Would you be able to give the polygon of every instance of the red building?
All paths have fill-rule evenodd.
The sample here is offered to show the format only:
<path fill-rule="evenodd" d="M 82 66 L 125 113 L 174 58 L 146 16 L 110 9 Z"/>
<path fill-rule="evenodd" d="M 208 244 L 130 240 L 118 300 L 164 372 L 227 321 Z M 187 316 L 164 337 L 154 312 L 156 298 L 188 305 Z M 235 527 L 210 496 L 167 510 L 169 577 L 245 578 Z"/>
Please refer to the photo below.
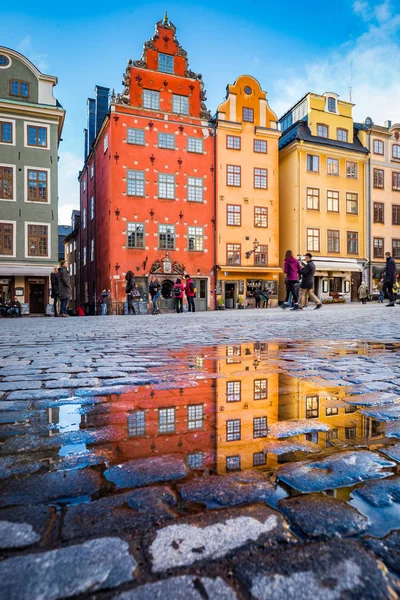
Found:
<path fill-rule="evenodd" d="M 81 241 L 79 302 L 93 303 L 103 288 L 110 289 L 114 304 L 125 301 L 125 273 L 132 270 L 143 296 L 147 300 L 148 276 L 154 273 L 162 285 L 162 308 L 173 308 L 172 286 L 177 277 L 188 273 L 195 279 L 197 291 L 197 309 L 213 309 L 215 239 L 214 132 L 205 103 L 203 77 L 189 70 L 186 51 L 180 46 L 175 34 L 176 29 L 166 16 L 157 24 L 154 36 L 145 43 L 142 58 L 128 63 L 124 77 L 124 91 L 117 95 L 112 92 L 110 106 L 108 100 L 109 88 L 96 87 L 96 99 L 88 99 L 88 125 L 85 142 L 85 164 L 79 178 L 81 187 Z"/>

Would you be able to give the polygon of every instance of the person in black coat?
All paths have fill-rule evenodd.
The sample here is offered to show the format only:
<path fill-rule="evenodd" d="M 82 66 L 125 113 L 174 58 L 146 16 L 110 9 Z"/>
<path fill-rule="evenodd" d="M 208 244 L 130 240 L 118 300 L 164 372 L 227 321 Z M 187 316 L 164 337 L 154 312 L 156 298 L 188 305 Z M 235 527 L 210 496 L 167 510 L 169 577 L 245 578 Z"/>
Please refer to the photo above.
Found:
<path fill-rule="evenodd" d="M 396 264 L 394 260 L 391 256 L 390 252 L 385 252 L 386 260 L 386 269 L 382 291 L 388 298 L 389 302 L 386 306 L 390 307 L 395 306 L 393 290 L 393 286 L 395 282 L 396 278 Z"/>
<path fill-rule="evenodd" d="M 298 306 L 293 307 L 291 310 L 302 310 L 304 306 L 307 297 L 310 297 L 316 304 L 315 309 L 319 309 L 323 306 L 321 302 L 314 292 L 314 281 L 315 265 L 312 260 L 312 256 L 309 252 L 305 256 L 306 265 L 304 267 L 301 271 L 302 280 L 300 286 L 300 297 Z"/>
<path fill-rule="evenodd" d="M 58 317 L 59 287 L 59 277 L 58 266 L 55 266 L 52 273 L 51 274 L 50 279 L 51 277 L 51 298 L 53 298 L 54 302 L 54 317 Z"/>
<path fill-rule="evenodd" d="M 260 303 L 261 305 L 261 290 L 260 288 L 256 288 L 253 294 L 253 296 L 255 299 L 255 308 L 261 308 Z"/>
<path fill-rule="evenodd" d="M 126 292 L 128 307 L 128 314 L 135 314 L 132 301 L 133 301 L 133 292 L 136 287 L 136 283 L 135 278 L 133 273 L 130 269 L 126 274 L 125 278 L 126 280 Z"/>

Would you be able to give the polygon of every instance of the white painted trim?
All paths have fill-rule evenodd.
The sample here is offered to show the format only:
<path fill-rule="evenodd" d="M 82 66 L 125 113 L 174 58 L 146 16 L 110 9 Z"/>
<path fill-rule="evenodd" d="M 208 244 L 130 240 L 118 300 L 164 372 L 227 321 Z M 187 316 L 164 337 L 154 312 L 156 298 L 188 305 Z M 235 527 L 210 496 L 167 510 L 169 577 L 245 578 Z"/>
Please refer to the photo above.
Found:
<path fill-rule="evenodd" d="M 51 259 L 51 223 L 28 222 L 25 222 L 25 258 L 30 259 L 46 259 L 44 258 Z M 48 227 L 48 250 L 49 252 L 47 256 L 36 256 L 36 257 L 28 255 L 28 234 L 27 230 L 29 225 L 39 226 L 43 225 Z"/>
<path fill-rule="evenodd" d="M 237 117 L 236 116 L 236 95 L 231 93 L 229 95 L 229 105 L 230 109 L 229 118 L 230 121 L 236 122 Z"/>
<path fill-rule="evenodd" d="M 11 57 L 7 52 L 3 51 L 0 48 L 0 54 L 5 55 L 9 60 L 9 64 L 7 65 L 0 65 L 0 68 L 1 70 L 5 70 L 11 67 L 12 65 L 12 59 Z"/>
<path fill-rule="evenodd" d="M 12 164 L 0 163 L 0 167 L 12 167 L 13 169 L 13 197 L 12 199 L 0 198 L 0 202 L 16 202 L 17 198 L 16 189 L 16 170 L 17 168 L 15 164 Z"/>
<path fill-rule="evenodd" d="M 16 145 L 16 123 L 15 119 L 12 119 L 5 115 L 4 116 L 0 114 L 0 121 L 4 122 L 8 122 L 12 123 L 12 139 L 13 141 L 11 143 L 5 142 L 0 141 L 0 145 L 11 147 Z"/>
<path fill-rule="evenodd" d="M 40 119 L 40 123 L 43 123 L 57 126 L 58 124 L 58 120 L 54 119 L 55 120 Z M 13 119 L 17 119 L 21 120 L 26 121 L 26 115 L 24 116 L 20 116 L 17 114 L 12 114 Z M 0 119 L 5 118 L 9 118 L 9 113 L 0 113 Z M 24 110 L 31 108 L 28 106 L 23 108 L 26 109 Z"/>
<path fill-rule="evenodd" d="M 17 235 L 16 226 L 16 221 L 8 220 L 0 220 L 0 223 L 8 224 L 12 224 L 13 226 L 13 253 L 12 255 L 8 255 L 0 254 L 1 257 L 11 258 L 15 258 L 16 256 L 16 239 Z"/>
<path fill-rule="evenodd" d="M 24 147 L 27 148 L 37 150 L 35 149 L 44 150 L 50 150 L 50 126 L 42 122 L 38 121 L 24 121 Z M 28 144 L 28 131 L 27 133 L 28 126 L 40 127 L 45 128 L 47 133 L 46 136 L 47 140 L 47 144 L 45 147 L 41 146 L 33 146 Z"/>
<path fill-rule="evenodd" d="M 35 166 L 24 166 L 24 202 L 36 205 L 40 205 L 51 204 L 51 172 L 50 168 L 41 167 Z M 33 170 L 46 171 L 48 175 L 47 180 L 47 190 L 48 192 L 47 197 L 47 202 L 31 201 L 28 200 L 28 186 L 27 171 L 29 170 Z"/>

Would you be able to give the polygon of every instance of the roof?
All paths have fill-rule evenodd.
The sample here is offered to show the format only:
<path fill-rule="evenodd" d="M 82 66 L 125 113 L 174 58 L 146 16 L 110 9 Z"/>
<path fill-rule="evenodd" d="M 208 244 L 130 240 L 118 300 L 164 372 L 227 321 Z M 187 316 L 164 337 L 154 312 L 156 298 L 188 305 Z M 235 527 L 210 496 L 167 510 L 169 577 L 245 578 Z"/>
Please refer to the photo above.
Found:
<path fill-rule="evenodd" d="M 309 94 L 311 94 L 311 92 L 308 92 L 299 100 L 289 109 L 277 120 L 280 122 L 295 108 L 301 103 L 302 103 Z"/>
<path fill-rule="evenodd" d="M 357 126 L 354 127 L 354 143 L 349 143 L 320 137 L 312 135 L 307 123 L 307 116 L 302 120 L 297 122 L 285 131 L 279 141 L 279 149 L 281 150 L 290 143 L 294 141 L 303 141 L 315 144 L 348 150 L 354 152 L 359 152 L 367 155 L 370 151 L 364 146 L 361 143 L 357 135 Z"/>

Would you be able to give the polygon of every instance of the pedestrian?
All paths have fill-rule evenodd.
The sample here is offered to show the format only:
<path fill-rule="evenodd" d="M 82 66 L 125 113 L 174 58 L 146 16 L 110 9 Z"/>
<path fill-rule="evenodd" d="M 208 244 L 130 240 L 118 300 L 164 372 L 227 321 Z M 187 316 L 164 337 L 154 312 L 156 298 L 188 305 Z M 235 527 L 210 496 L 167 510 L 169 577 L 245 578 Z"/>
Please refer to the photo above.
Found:
<path fill-rule="evenodd" d="M 360 301 L 361 299 L 362 304 L 366 304 L 368 295 L 368 289 L 367 285 L 365 281 L 363 281 L 359 287 L 358 290 L 358 294 Z"/>
<path fill-rule="evenodd" d="M 196 290 L 195 285 L 193 280 L 189 274 L 188 273 L 185 277 L 186 281 L 185 288 L 185 293 L 187 298 L 188 308 L 188 312 L 195 312 L 195 303 L 194 299 L 196 292 Z"/>
<path fill-rule="evenodd" d="M 67 308 L 68 302 L 71 297 L 71 290 L 70 275 L 68 269 L 68 263 L 63 259 L 60 263 L 60 268 L 58 269 L 59 283 L 59 297 L 61 302 L 60 315 L 62 317 L 70 317 L 67 313 Z"/>
<path fill-rule="evenodd" d="M 175 284 L 174 283 L 173 293 L 175 301 L 176 312 L 179 313 L 183 313 L 183 302 L 184 292 L 185 286 L 181 283 L 181 279 L 177 277 Z"/>
<path fill-rule="evenodd" d="M 149 291 L 153 305 L 153 315 L 159 314 L 160 310 L 159 309 L 158 303 L 160 299 L 161 295 L 161 288 L 159 282 L 157 278 L 152 278 L 152 279 L 149 286 Z"/>
<path fill-rule="evenodd" d="M 58 266 L 54 266 L 53 272 L 52 272 L 50 277 L 51 281 L 51 297 L 54 302 L 53 307 L 54 317 L 58 317 L 59 313 L 58 311 L 59 297 L 59 275 Z"/>
<path fill-rule="evenodd" d="M 383 303 L 384 299 L 384 290 L 383 292 L 384 277 L 381 277 L 380 281 L 378 283 L 377 288 L 379 293 L 378 298 L 378 303 Z"/>
<path fill-rule="evenodd" d="M 21 317 L 21 305 L 17 297 L 14 297 L 14 301 L 11 304 L 9 309 L 8 307 L 7 314 L 11 317 Z"/>
<path fill-rule="evenodd" d="M 102 293 L 101 294 L 101 314 L 102 316 L 106 316 L 108 311 L 108 301 L 111 293 L 110 290 L 103 289 Z"/>
<path fill-rule="evenodd" d="M 136 283 L 135 278 L 133 273 L 130 269 L 126 274 L 126 292 L 128 307 L 128 314 L 135 314 L 135 312 L 133 306 L 133 293 L 134 289 L 138 289 L 136 287 Z"/>
<path fill-rule="evenodd" d="M 261 298 L 263 302 L 263 308 L 268 308 L 269 300 L 269 298 L 271 294 L 270 290 L 267 288 L 266 288 L 262 291 L 261 296 Z"/>
<path fill-rule="evenodd" d="M 256 309 L 260 309 L 261 307 L 261 289 L 257 287 L 254 291 L 253 294 L 254 299 L 255 297 L 255 307 Z"/>
<path fill-rule="evenodd" d="M 285 279 L 286 289 L 286 297 L 285 302 L 280 306 L 284 309 L 288 307 L 291 299 L 292 307 L 295 307 L 298 303 L 298 296 L 296 288 L 296 283 L 298 282 L 300 273 L 302 268 L 299 260 L 294 257 L 292 250 L 287 250 L 285 255 L 284 266 Z"/>
<path fill-rule="evenodd" d="M 5 299 L 0 296 L 0 318 L 2 317 L 6 317 L 7 313 L 7 308 Z"/>
<path fill-rule="evenodd" d="M 296 305 L 290 310 L 303 310 L 304 305 L 307 297 L 310 297 L 316 304 L 315 309 L 319 309 L 322 308 L 322 304 L 318 297 L 314 294 L 314 281 L 315 265 L 312 260 L 312 256 L 309 252 L 305 256 L 306 266 L 301 270 L 300 297 L 298 305 Z"/>
<path fill-rule="evenodd" d="M 386 306 L 391 307 L 395 306 L 395 298 L 393 292 L 393 286 L 395 282 L 396 272 L 396 264 L 394 260 L 391 256 L 390 252 L 385 252 L 386 262 L 386 269 L 384 277 L 383 290 L 384 295 L 388 296 L 389 302 Z"/>

